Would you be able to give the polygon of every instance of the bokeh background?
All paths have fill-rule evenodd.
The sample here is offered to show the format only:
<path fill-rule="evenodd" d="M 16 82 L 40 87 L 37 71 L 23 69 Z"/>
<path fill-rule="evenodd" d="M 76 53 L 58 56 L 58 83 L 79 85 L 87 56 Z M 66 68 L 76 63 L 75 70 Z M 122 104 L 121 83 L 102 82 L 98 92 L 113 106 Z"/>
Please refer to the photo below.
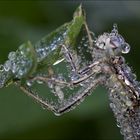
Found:
<path fill-rule="evenodd" d="M 53 30 L 62 24 L 72 19 L 72 15 L 76 7 L 81 3 L 86 11 L 87 15 L 87 19 L 90 29 L 95 32 L 96 35 L 103 33 L 105 31 L 111 31 L 113 23 L 118 23 L 119 31 L 131 46 L 131 52 L 125 56 L 126 59 L 129 65 L 133 67 L 133 71 L 137 74 L 138 79 L 140 80 L 140 9 L 140 1 L 73 1 L 32 1 L 28 0 L 20 1 L 22 0 L 13 1 L 1 0 L 0 3 L 0 63 L 3 63 L 7 58 L 9 52 L 17 49 L 19 45 L 28 40 L 34 43 Z M 62 116 L 58 117 L 50 112 L 43 109 L 29 97 L 28 97 L 15 86 L 10 86 L 0 90 L 0 139 L 26 139 L 33 140 L 31 139 L 54 140 L 72 139 L 103 140 L 123 140 L 123 137 L 120 135 L 119 130 L 116 125 L 115 119 L 111 110 L 109 107 L 108 94 L 104 87 L 98 87 L 91 96 L 87 97 L 83 103 L 74 110 Z"/>

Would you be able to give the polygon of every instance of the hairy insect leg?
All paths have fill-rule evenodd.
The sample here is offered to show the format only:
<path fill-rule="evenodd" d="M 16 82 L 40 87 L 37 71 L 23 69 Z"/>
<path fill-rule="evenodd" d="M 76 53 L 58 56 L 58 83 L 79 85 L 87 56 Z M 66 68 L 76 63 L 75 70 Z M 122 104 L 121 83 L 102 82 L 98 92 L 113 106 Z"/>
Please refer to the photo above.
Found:
<path fill-rule="evenodd" d="M 43 106 L 44 107 L 53 112 L 57 112 L 52 104 L 51 104 L 47 101 L 44 100 L 37 95 L 39 94 L 37 94 L 32 90 L 27 87 L 28 86 L 23 86 L 18 83 L 15 83 L 23 92 L 32 98 L 37 102 Z"/>
<path fill-rule="evenodd" d="M 32 91 L 32 90 L 25 86 L 20 85 L 20 83 L 16 82 L 16 85 L 19 86 L 22 91 L 39 103 L 44 107 L 53 112 L 57 115 L 60 115 L 66 112 L 67 112 L 72 109 L 77 105 L 83 100 L 84 100 L 85 97 L 88 96 L 91 91 L 96 88 L 97 85 L 101 83 L 104 79 L 104 78 L 105 77 L 101 76 L 89 84 L 86 88 L 83 89 L 78 91 L 79 92 L 75 94 L 75 95 L 71 97 L 63 103 L 62 102 L 59 106 L 54 104 L 52 105 L 50 102 L 46 101 L 45 101 Z"/>
<path fill-rule="evenodd" d="M 36 80 L 41 81 L 45 83 L 49 82 L 50 81 L 57 83 L 55 84 L 60 84 L 65 86 L 69 86 L 76 85 L 82 82 L 87 79 L 93 75 L 95 75 L 101 72 L 101 66 L 100 68 L 99 63 L 101 62 L 97 61 L 95 62 L 83 69 L 78 71 L 78 73 L 80 77 L 81 78 L 79 78 L 75 80 L 66 81 L 62 80 L 52 77 L 51 78 L 49 77 L 41 76 L 37 76 L 33 78 L 31 78 L 31 80 L 36 81 Z M 89 72 L 90 71 L 92 72 Z"/>
<path fill-rule="evenodd" d="M 53 104 L 48 101 L 43 100 L 43 99 L 36 94 L 32 89 L 25 85 L 21 85 L 20 82 L 16 82 L 16 85 L 19 86 L 22 91 L 39 103 L 45 108 L 46 108 L 49 110 L 50 110 L 56 114 L 63 114 L 63 113 L 68 111 L 74 107 L 78 104 L 88 95 L 89 95 L 90 91 L 96 87 L 101 81 L 101 77 L 99 78 L 96 76 L 100 73 L 99 62 L 96 62 L 88 66 L 88 68 L 78 71 L 81 76 L 79 79 L 71 81 L 65 81 L 52 77 L 37 76 L 33 78 L 32 78 L 29 80 L 38 81 L 36 80 L 41 81 L 47 84 L 47 83 L 51 81 L 52 82 L 56 85 L 60 85 L 63 87 L 74 87 L 78 85 L 83 82 L 84 83 L 88 78 L 92 77 L 91 83 L 85 87 L 80 89 L 75 95 L 69 97 L 67 100 L 63 99 L 60 101 L 62 101 L 59 105 Z M 91 70 L 91 73 L 88 73 L 87 69 Z M 60 95 L 58 93 L 58 99 Z"/>
<path fill-rule="evenodd" d="M 74 62 L 77 62 L 73 59 L 78 59 L 74 57 L 77 57 L 76 54 L 72 54 L 72 52 L 70 51 L 73 51 L 69 49 L 69 46 L 62 45 L 62 49 L 64 56 L 66 60 L 70 65 L 71 66 L 71 70 L 76 73 L 78 70 L 77 64 Z"/>
<path fill-rule="evenodd" d="M 73 109 L 77 106 L 75 105 L 78 105 L 84 100 L 86 96 L 90 95 L 92 90 L 93 90 L 101 83 L 102 83 L 105 78 L 104 76 L 100 76 L 100 77 L 96 79 L 88 85 L 85 89 L 77 91 L 79 92 L 77 93 L 66 101 L 65 102 L 65 103 L 60 105 L 60 106 L 56 108 L 57 114 L 60 115 Z"/>

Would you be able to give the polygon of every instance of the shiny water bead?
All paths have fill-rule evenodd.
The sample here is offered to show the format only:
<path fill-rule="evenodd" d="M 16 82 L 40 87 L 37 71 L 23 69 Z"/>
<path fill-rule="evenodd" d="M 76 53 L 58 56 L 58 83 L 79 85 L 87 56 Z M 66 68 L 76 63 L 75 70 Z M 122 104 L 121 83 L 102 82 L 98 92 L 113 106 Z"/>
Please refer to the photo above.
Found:
<path fill-rule="evenodd" d="M 1 72 L 0 77 L 0 88 L 2 88 L 4 86 L 5 78 Z"/>
<path fill-rule="evenodd" d="M 7 80 L 9 77 L 9 73 L 5 71 L 0 71 L 0 88 L 2 88 L 5 84 Z"/>
<path fill-rule="evenodd" d="M 64 28 L 64 29 L 56 34 L 54 38 L 54 36 L 49 36 L 48 39 L 50 41 L 47 41 L 47 37 L 43 39 L 37 43 L 36 42 L 35 49 L 35 50 L 37 54 L 37 61 L 39 62 L 43 60 L 45 58 L 51 53 L 53 53 L 51 52 L 57 49 L 57 48 L 61 46 L 61 44 L 64 44 L 64 40 L 67 34 L 67 29 Z"/>
<path fill-rule="evenodd" d="M 38 55 L 38 61 L 42 60 L 43 59 L 47 56 L 48 52 L 46 48 L 38 48 L 36 51 Z"/>
<path fill-rule="evenodd" d="M 8 73 L 4 70 L 4 66 L 2 65 L 0 65 L 0 87 L 1 89 L 4 85 L 9 75 L 9 73 Z"/>
<path fill-rule="evenodd" d="M 33 85 L 33 81 L 31 80 L 27 80 L 26 83 L 27 86 L 31 87 Z"/>
<path fill-rule="evenodd" d="M 15 62 L 12 62 L 11 65 L 11 70 L 13 74 L 15 74 L 17 70 L 17 66 Z"/>
<path fill-rule="evenodd" d="M 45 58 L 50 52 L 50 49 L 47 43 L 46 44 L 44 40 L 39 41 L 41 42 L 36 43 L 35 47 L 35 51 L 37 55 L 37 61 L 39 62 Z"/>
<path fill-rule="evenodd" d="M 129 53 L 130 49 L 130 45 L 128 43 L 124 43 L 121 47 L 122 49 L 122 53 L 126 54 Z"/>
<path fill-rule="evenodd" d="M 15 76 L 15 77 L 20 79 L 21 78 L 27 73 L 32 66 L 32 61 L 28 56 L 30 53 L 30 49 L 27 45 L 26 47 L 27 44 L 23 44 L 23 46 L 22 44 L 16 52 L 10 52 L 8 56 L 9 60 L 7 61 L 6 62 L 4 65 L 5 70 L 7 71 L 11 70 L 11 71 Z"/>
<path fill-rule="evenodd" d="M 47 83 L 48 87 L 51 89 L 55 88 L 54 87 L 54 84 L 50 79 Z"/>
<path fill-rule="evenodd" d="M 11 61 L 9 60 L 7 60 L 4 65 L 4 70 L 8 72 L 11 68 Z"/>
<path fill-rule="evenodd" d="M 116 34 L 118 34 L 118 27 L 116 23 L 113 24 L 113 28 L 111 32 L 111 33 Z"/>
<path fill-rule="evenodd" d="M 40 80 L 35 81 L 39 84 L 43 84 L 44 82 Z"/>
<path fill-rule="evenodd" d="M 8 58 L 10 60 L 14 60 L 16 57 L 16 52 L 13 51 L 9 53 Z"/>
<path fill-rule="evenodd" d="M 131 84 L 129 80 L 126 78 L 124 80 L 125 84 L 129 86 Z"/>
<path fill-rule="evenodd" d="M 0 70 L 1 72 L 4 71 L 4 66 L 2 65 L 0 65 Z"/>
<path fill-rule="evenodd" d="M 22 54 L 20 55 L 25 55 L 25 53 L 29 51 L 28 48 L 25 47 L 24 44 L 19 47 L 19 52 Z"/>
<path fill-rule="evenodd" d="M 23 75 L 27 73 L 27 70 L 26 69 L 22 69 L 20 68 L 17 73 L 16 76 L 18 78 L 22 78 Z"/>
<path fill-rule="evenodd" d="M 75 81 L 79 79 L 79 75 L 77 73 L 73 72 L 71 72 L 70 77 L 72 81 Z"/>
<path fill-rule="evenodd" d="M 58 97 L 60 100 L 60 101 L 64 100 L 64 94 L 62 90 L 61 91 L 61 87 L 56 85 L 54 88 L 55 89 L 55 93 Z"/>
<path fill-rule="evenodd" d="M 10 69 L 14 74 L 16 71 L 16 65 L 15 64 L 17 56 L 16 52 L 10 52 L 8 56 L 9 59 L 5 64 L 6 67 L 10 67 Z"/>
<path fill-rule="evenodd" d="M 29 61 L 29 59 L 22 56 L 18 56 L 17 59 L 17 60 L 14 64 L 13 62 L 12 72 L 15 73 L 17 78 L 20 78 L 31 68 L 32 64 L 30 59 Z"/>

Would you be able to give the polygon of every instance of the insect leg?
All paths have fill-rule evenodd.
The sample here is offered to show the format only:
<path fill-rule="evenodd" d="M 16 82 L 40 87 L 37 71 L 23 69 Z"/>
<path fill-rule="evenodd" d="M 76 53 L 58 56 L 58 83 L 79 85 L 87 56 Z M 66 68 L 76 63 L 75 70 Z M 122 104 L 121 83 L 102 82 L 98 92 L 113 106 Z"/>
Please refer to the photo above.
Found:
<path fill-rule="evenodd" d="M 72 54 L 68 46 L 62 45 L 62 48 L 64 56 L 66 60 L 70 65 L 71 66 L 71 70 L 74 72 L 77 72 L 78 69 L 74 59 L 73 56 L 74 58 L 74 54 Z"/>
<path fill-rule="evenodd" d="M 45 101 L 37 95 L 30 89 L 25 86 L 23 86 L 16 82 L 16 85 L 18 85 L 22 91 L 39 103 L 44 107 L 53 112 L 57 115 L 60 115 L 66 112 L 67 112 L 72 109 L 77 105 L 83 100 L 84 100 L 85 97 L 88 96 L 91 91 L 91 90 L 95 89 L 98 84 L 100 84 L 104 78 L 105 77 L 100 77 L 94 81 L 88 86 L 83 90 L 80 90 L 79 93 L 75 94 L 74 96 L 70 98 L 66 101 L 64 101 L 66 102 L 59 105 L 61 106 L 57 106 L 53 105 L 50 103 L 46 101 Z"/>
<path fill-rule="evenodd" d="M 86 88 L 78 91 L 78 93 L 77 93 L 72 97 L 67 100 L 66 102 L 65 100 L 65 103 L 60 105 L 60 106 L 55 109 L 57 112 L 54 113 L 57 113 L 59 115 L 60 115 L 71 110 L 75 108 L 76 106 L 77 105 L 84 100 L 86 96 L 90 95 L 90 92 L 94 89 L 101 83 L 102 83 L 105 78 L 104 76 L 101 76 L 89 84 Z"/>
<path fill-rule="evenodd" d="M 104 78 L 100 77 L 97 77 L 97 76 L 100 72 L 99 68 L 97 71 L 97 67 L 99 67 L 97 62 L 88 66 L 89 69 L 91 69 L 91 73 L 86 73 L 84 69 L 78 72 L 82 75 L 81 76 L 79 79 L 71 81 L 65 81 L 55 78 L 46 77 L 42 76 L 37 76 L 33 78 L 29 79 L 34 81 L 38 80 L 43 82 L 47 84 L 50 81 L 54 83 L 54 84 L 59 86 L 60 85 L 64 87 L 74 87 L 78 85 L 83 82 L 84 83 L 87 79 L 91 77 L 92 78 L 91 82 L 88 83 L 90 84 L 86 84 L 86 87 L 80 87 L 79 91 L 73 95 L 69 97 L 68 98 L 67 100 L 63 99 L 65 100 L 62 99 L 62 101 L 59 105 L 53 104 L 48 101 L 45 101 L 36 94 L 35 93 L 32 89 L 25 85 L 22 85 L 18 82 L 16 82 L 16 85 L 19 86 L 22 91 L 39 103 L 44 107 L 50 110 L 56 114 L 63 114 L 63 113 L 68 111 L 74 107 L 78 104 L 88 95 L 89 95 L 90 91 L 96 87 L 102 80 Z M 61 92 L 61 89 L 60 90 Z"/>
<path fill-rule="evenodd" d="M 57 112 L 56 111 L 53 105 L 51 104 L 47 101 L 45 101 L 41 98 L 32 90 L 28 88 L 26 87 L 28 86 L 23 86 L 19 84 L 21 83 L 16 82 L 15 84 L 26 94 L 32 98 L 37 102 L 39 103 L 44 107 L 53 112 Z"/>
<path fill-rule="evenodd" d="M 75 80 L 70 81 L 66 81 L 55 78 L 50 78 L 42 76 L 37 76 L 31 79 L 31 80 L 35 81 L 38 80 L 43 82 L 46 83 L 49 81 L 52 81 L 58 84 L 63 84 L 61 85 L 69 86 L 76 85 L 82 82 L 90 77 L 95 74 L 97 74 L 101 72 L 101 67 L 99 65 L 100 62 L 98 61 L 96 62 L 94 62 L 94 63 L 79 71 L 78 72 L 79 76 L 80 74 L 80 78 Z M 90 73 L 88 72 L 91 71 Z"/>

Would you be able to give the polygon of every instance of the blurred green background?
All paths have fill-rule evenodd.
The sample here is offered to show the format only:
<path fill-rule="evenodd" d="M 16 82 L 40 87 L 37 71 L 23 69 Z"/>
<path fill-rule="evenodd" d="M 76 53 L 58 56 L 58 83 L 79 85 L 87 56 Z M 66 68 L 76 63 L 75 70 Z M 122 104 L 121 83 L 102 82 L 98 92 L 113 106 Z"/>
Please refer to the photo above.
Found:
<path fill-rule="evenodd" d="M 61 140 L 65 139 L 110 140 L 122 140 L 123 138 L 120 134 L 111 110 L 109 107 L 108 94 L 104 87 L 100 87 L 79 106 L 74 110 L 62 116 L 57 117 L 50 112 L 42 109 L 41 107 L 30 98 L 25 95 L 15 86 L 10 86 L 0 90 L 0 139 L 23 139 Z M 0 62 L 3 63 L 7 58 L 9 52 L 17 49 L 19 45 L 28 40 L 30 40 L 34 43 L 53 30 L 62 24 L 72 19 L 72 15 L 75 9 L 81 2 L 81 1 L 32 1 L 9 1 L 0 1 Z M 83 1 L 83 6 L 87 14 L 87 19 L 90 29 L 96 33 L 96 35 L 100 34 L 105 31 L 111 31 L 113 23 L 118 23 L 119 31 L 131 46 L 131 52 L 125 56 L 127 61 L 137 75 L 138 79 L 140 79 L 140 68 L 139 64 L 140 54 L 140 2 L 136 1 Z"/>

